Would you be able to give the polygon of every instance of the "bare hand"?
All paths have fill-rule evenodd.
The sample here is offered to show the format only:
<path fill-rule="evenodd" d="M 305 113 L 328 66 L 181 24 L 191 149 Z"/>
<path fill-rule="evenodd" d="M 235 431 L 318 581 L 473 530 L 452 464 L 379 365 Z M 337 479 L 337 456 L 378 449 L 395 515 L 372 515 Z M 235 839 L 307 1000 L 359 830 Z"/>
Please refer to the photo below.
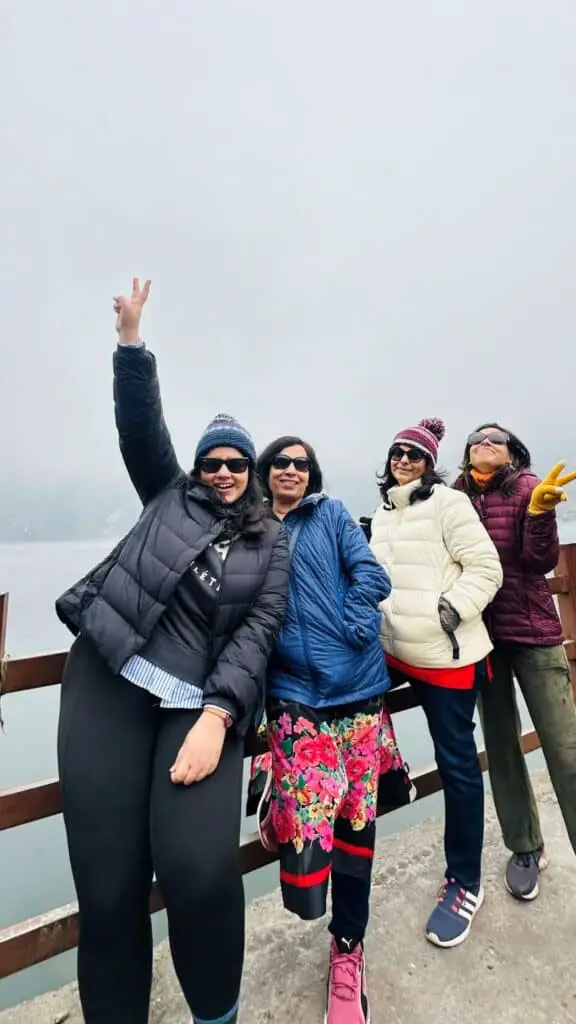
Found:
<path fill-rule="evenodd" d="M 125 344 L 136 344 L 140 339 L 140 323 L 143 307 L 149 296 L 151 281 L 147 280 L 141 289 L 139 278 L 133 278 L 131 297 L 116 296 L 113 301 L 113 307 L 117 317 L 115 326 L 121 342 Z"/>
<path fill-rule="evenodd" d="M 226 725 L 224 720 L 213 714 L 204 712 L 188 733 L 181 747 L 177 757 L 170 771 L 170 775 L 172 783 L 188 785 L 201 780 L 214 772 L 219 763 L 226 734 Z"/>

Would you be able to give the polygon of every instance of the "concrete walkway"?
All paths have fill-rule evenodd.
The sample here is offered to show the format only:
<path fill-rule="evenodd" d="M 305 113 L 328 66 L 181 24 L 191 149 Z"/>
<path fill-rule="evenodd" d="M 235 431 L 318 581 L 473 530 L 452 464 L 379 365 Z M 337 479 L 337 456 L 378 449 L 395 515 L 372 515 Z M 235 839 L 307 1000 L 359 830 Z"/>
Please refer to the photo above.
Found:
<path fill-rule="evenodd" d="M 547 777 L 539 774 L 535 780 L 552 865 L 542 878 L 541 895 L 532 905 L 514 902 L 501 885 L 505 856 L 492 806 L 489 800 L 484 879 L 486 901 L 467 943 L 452 951 L 437 950 L 425 941 L 422 928 L 434 901 L 443 865 L 440 822 L 430 820 L 380 843 L 374 881 L 371 930 L 367 942 L 367 952 L 373 1024 L 576 1024 L 576 863 Z M 283 911 L 277 893 L 253 903 L 248 910 L 248 944 L 241 1024 L 322 1024 L 328 939 L 322 922 L 304 925 Z M 71 986 L 0 1014 L 0 1024 L 82 1024 L 75 987 Z M 189 1015 L 183 1006 L 165 945 L 158 950 L 150 1024 L 189 1024 Z"/>

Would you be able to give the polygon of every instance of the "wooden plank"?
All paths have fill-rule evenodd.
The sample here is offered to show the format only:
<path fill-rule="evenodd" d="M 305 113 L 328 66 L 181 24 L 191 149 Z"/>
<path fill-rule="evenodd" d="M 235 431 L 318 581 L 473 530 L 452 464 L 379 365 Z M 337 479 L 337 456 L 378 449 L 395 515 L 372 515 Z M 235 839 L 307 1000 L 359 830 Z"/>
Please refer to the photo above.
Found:
<path fill-rule="evenodd" d="M 559 593 L 558 605 L 565 638 L 569 640 L 576 640 L 576 544 L 570 544 L 561 546 L 558 565 L 555 571 L 556 578 L 565 578 L 567 588 Z"/>
<path fill-rule="evenodd" d="M 61 812 L 60 793 L 57 779 L 50 779 L 39 782 L 0 791 L 0 831 L 56 815 Z M 390 711 L 395 714 L 418 706 L 412 688 L 407 684 L 389 692 L 387 700 Z M 263 753 L 268 748 L 262 743 L 249 741 L 246 747 L 245 756 L 250 757 L 255 753 Z"/>
<path fill-rule="evenodd" d="M 6 649 L 7 621 L 9 598 L 9 594 L 5 592 L 0 594 L 0 659 L 4 656 Z"/>
<path fill-rule="evenodd" d="M 22 692 L 60 684 L 68 651 L 60 651 L 31 656 L 6 659 L 6 679 L 2 690 L 3 694 Z M 390 711 L 396 713 L 418 706 L 411 689 L 408 684 L 389 691 L 387 701 Z M 552 581 L 560 580 L 560 586 L 551 587 L 553 593 L 565 594 L 563 577 L 555 577 Z M 3 609 L 0 603 L 0 616 Z M 4 595 L 0 595 L 0 601 Z"/>
<path fill-rule="evenodd" d="M 53 816 L 61 813 L 61 797 L 58 779 L 53 779 L 36 783 L 0 790 L 0 831 L 16 827 Z M 242 840 L 241 847 L 241 857 L 243 848 L 246 844 Z M 245 870 L 253 870 L 253 867 Z"/>
<path fill-rule="evenodd" d="M 571 671 L 574 696 L 576 701 L 576 658 L 574 654 L 574 646 L 576 642 L 576 544 L 570 544 L 561 546 L 559 562 L 555 571 L 556 575 L 566 577 L 568 585 L 566 591 L 559 594 L 558 599 L 558 608 L 562 624 L 563 633 L 566 641 L 566 652 L 571 663 Z"/>
<path fill-rule="evenodd" d="M 552 595 L 557 595 L 570 593 L 570 584 L 568 576 L 565 574 L 559 574 L 548 578 L 549 587 Z"/>
<path fill-rule="evenodd" d="M 78 933 L 78 910 L 76 902 L 61 907 L 0 930 L 0 979 L 5 978 L 25 968 L 44 961 L 73 948 L 77 945 Z"/>
<path fill-rule="evenodd" d="M 3 693 L 9 693 L 20 692 L 59 684 L 68 652 L 61 651 L 31 656 L 9 659 L 7 663 L 7 675 Z M 390 691 L 388 695 L 388 702 L 391 712 L 398 712 L 418 705 L 408 684 L 407 685 Z"/>
<path fill-rule="evenodd" d="M 63 669 L 68 651 L 60 651 L 24 657 L 10 658 L 7 662 L 7 672 L 3 692 L 12 693 L 39 688 L 60 683 Z M 559 604 L 565 635 L 570 640 L 576 640 L 576 544 L 562 545 L 558 565 L 553 576 L 549 578 L 550 591 L 559 597 Z M 414 706 L 405 690 L 390 693 L 392 709 L 398 711 Z M 3 593 L 0 597 L 0 656 L 2 652 L 2 624 L 5 630 L 8 605 L 8 595 Z M 395 697 L 398 692 L 402 692 L 402 698 Z"/>
<path fill-rule="evenodd" d="M 77 943 L 78 910 L 76 904 L 68 904 L 0 931 L 0 979 L 4 978 L 73 948 Z M 260 844 L 256 832 L 242 838 L 239 851 L 242 873 L 246 874 L 273 862 L 277 859 L 276 855 L 265 851 Z M 441 781 L 437 769 L 427 769 L 412 776 L 417 788 L 417 799 L 425 798 L 441 789 Z M 150 898 L 150 909 L 152 914 L 163 908 L 163 900 L 158 885 L 154 884 Z M 540 747 L 536 732 L 524 733 L 523 740 L 524 751 L 528 753 Z M 483 750 L 480 755 L 482 769 L 486 770 L 486 756 Z"/>
<path fill-rule="evenodd" d="M 18 826 L 55 815 L 61 812 L 60 790 L 57 778 L 26 785 L 0 790 L 0 831 Z"/>
<path fill-rule="evenodd" d="M 0 831 L 16 827 L 61 813 L 60 791 L 57 779 L 50 779 L 26 785 L 0 790 Z M 388 692 L 388 703 L 390 710 L 395 714 L 418 706 L 412 688 L 408 684 Z M 250 757 L 256 752 L 266 752 L 266 747 L 261 742 L 254 745 L 247 745 L 245 757 Z M 568 658 L 576 662 L 576 643 L 567 645 Z"/>
<path fill-rule="evenodd" d="M 6 647 L 7 618 L 9 597 L 8 593 L 5 592 L 0 595 L 0 698 L 5 691 L 7 670 Z M 0 728 L 3 728 L 2 710 L 0 706 Z"/>
<path fill-rule="evenodd" d="M 69 951 L 77 946 L 78 938 L 78 905 L 74 902 L 0 930 L 0 979 L 8 977 L 26 968 L 45 961 L 56 955 Z M 150 896 L 150 912 L 154 913 L 164 908 L 162 896 L 155 881 Z"/>
<path fill-rule="evenodd" d="M 4 693 L 14 693 L 59 684 L 68 652 L 61 651 L 31 656 L 15 658 L 9 658 L 7 662 L 7 672 Z"/>

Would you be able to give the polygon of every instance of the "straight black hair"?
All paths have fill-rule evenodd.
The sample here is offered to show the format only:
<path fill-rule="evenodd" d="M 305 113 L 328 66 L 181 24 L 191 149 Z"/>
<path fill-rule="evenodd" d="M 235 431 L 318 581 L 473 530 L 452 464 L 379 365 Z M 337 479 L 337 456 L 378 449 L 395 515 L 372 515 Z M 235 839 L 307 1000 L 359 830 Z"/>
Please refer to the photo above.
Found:
<path fill-rule="evenodd" d="M 323 488 L 323 476 L 315 450 L 310 444 L 298 436 L 286 435 L 278 438 L 270 443 L 259 456 L 257 463 L 257 472 L 265 495 L 270 501 L 272 497 L 269 485 L 270 470 L 275 457 L 282 452 L 284 448 L 300 444 L 305 450 L 310 463 L 309 481 L 304 496 L 321 492 Z"/>

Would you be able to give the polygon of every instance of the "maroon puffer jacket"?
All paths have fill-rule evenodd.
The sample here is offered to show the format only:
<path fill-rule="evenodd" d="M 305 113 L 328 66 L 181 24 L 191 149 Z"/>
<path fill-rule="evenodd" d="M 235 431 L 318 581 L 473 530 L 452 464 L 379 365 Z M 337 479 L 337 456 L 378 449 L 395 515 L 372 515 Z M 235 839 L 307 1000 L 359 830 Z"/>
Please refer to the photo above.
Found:
<path fill-rule="evenodd" d="M 524 469 L 518 477 L 512 493 L 508 496 L 501 491 L 503 473 L 496 474 L 485 489 L 480 489 L 472 478 L 459 477 L 453 487 L 467 491 L 500 556 L 504 577 L 502 587 L 487 610 L 486 622 L 493 640 L 498 641 L 550 646 L 562 643 L 562 628 L 545 576 L 556 567 L 559 556 L 559 544 L 555 511 L 532 516 L 527 511 L 531 494 L 539 479 L 529 471 Z"/>

